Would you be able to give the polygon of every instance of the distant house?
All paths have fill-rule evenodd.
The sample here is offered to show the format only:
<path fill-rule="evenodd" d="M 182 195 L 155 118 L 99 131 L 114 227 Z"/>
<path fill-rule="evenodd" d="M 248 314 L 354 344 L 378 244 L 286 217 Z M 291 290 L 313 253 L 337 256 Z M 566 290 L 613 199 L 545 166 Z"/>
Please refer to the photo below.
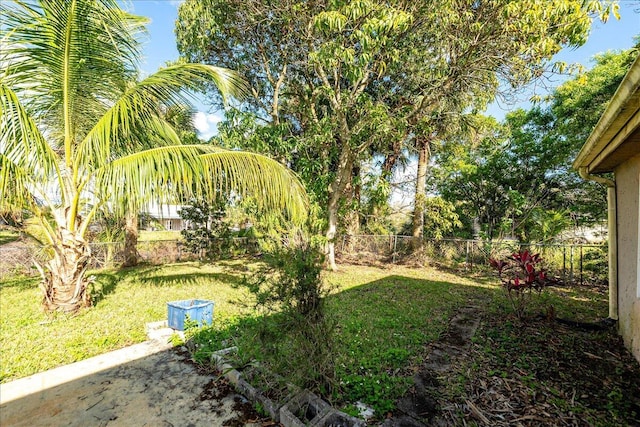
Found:
<path fill-rule="evenodd" d="M 148 223 L 145 228 L 159 228 L 167 230 L 180 231 L 184 230 L 186 227 L 186 222 L 178 213 L 182 206 L 174 205 L 159 205 L 155 203 L 150 203 L 143 213 L 154 220 Z"/>
<path fill-rule="evenodd" d="M 618 320 L 618 327 L 626 345 L 640 362 L 640 56 L 632 65 L 596 126 L 578 155 L 573 165 L 580 173 L 583 178 L 598 181 L 608 186 L 609 244 L 609 316 Z M 598 175 L 610 172 L 615 177 L 611 180 Z"/>

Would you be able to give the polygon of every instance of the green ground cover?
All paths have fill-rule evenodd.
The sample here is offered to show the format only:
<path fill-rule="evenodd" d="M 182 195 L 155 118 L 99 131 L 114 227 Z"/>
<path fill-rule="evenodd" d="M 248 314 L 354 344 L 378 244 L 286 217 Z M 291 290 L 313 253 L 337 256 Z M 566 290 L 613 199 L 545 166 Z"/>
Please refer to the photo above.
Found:
<path fill-rule="evenodd" d="M 95 306 L 73 317 L 61 315 L 48 317 L 40 310 L 40 293 L 36 278 L 12 278 L 0 283 L 0 357 L 3 361 L 1 377 L 4 382 L 142 341 L 146 338 L 144 327 L 147 322 L 166 319 L 166 301 L 196 298 L 215 300 L 215 325 L 221 327 L 252 312 L 241 303 L 248 301 L 246 293 L 236 287 L 255 265 L 242 260 L 212 264 L 186 263 L 97 272 L 93 291 Z M 365 354 L 372 355 L 367 365 L 389 357 L 398 363 L 408 360 L 424 343 L 437 337 L 454 307 L 475 295 L 488 292 L 496 286 L 494 281 L 482 283 L 430 269 L 413 269 L 398 267 L 386 270 L 371 267 L 345 266 L 340 272 L 328 273 L 327 280 L 335 286 L 334 294 L 329 300 L 329 310 L 336 319 L 340 333 L 340 363 L 356 366 Z M 394 353 L 394 348 L 403 350 Z"/>
<path fill-rule="evenodd" d="M 202 265 L 193 263 L 146 267 L 127 270 L 95 272 L 96 282 L 94 289 L 95 306 L 72 317 L 62 315 L 47 317 L 40 309 L 41 298 L 37 279 L 13 278 L 0 283 L 0 381 L 5 382 L 146 340 L 145 323 L 166 319 L 167 301 L 197 298 L 212 299 L 216 301 L 216 315 L 221 319 L 240 314 L 239 308 L 228 302 L 238 296 L 239 292 L 231 287 L 232 283 L 240 278 L 239 274 L 230 274 L 224 266 Z"/>

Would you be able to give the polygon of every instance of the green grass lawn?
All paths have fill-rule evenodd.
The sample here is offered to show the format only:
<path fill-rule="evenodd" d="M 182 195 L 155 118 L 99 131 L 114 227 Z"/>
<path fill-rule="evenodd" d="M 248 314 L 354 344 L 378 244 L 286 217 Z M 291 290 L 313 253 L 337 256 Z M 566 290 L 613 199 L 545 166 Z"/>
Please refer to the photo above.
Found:
<path fill-rule="evenodd" d="M 249 313 L 241 302 L 246 300 L 243 291 L 234 287 L 248 271 L 244 261 L 211 264 L 188 263 L 98 272 L 94 286 L 95 306 L 75 316 L 58 315 L 48 318 L 40 309 L 40 292 L 35 278 L 13 278 L 0 283 L 0 337 L 1 381 L 8 381 L 145 340 L 145 323 L 166 319 L 166 302 L 194 298 L 215 300 L 215 320 L 220 324 Z M 437 337 L 453 307 L 486 290 L 472 280 L 427 269 L 417 270 L 397 267 L 386 271 L 377 268 L 346 266 L 339 272 L 328 274 L 328 281 L 336 286 L 335 294 L 329 299 L 329 307 L 341 330 L 341 343 L 349 350 L 341 356 L 348 363 L 357 363 L 361 355 L 376 347 L 382 355 L 388 350 L 385 346 L 398 330 L 404 331 L 393 342 L 393 346 L 406 348 L 411 354 L 424 343 Z"/>
<path fill-rule="evenodd" d="M 146 340 L 145 323 L 166 319 L 166 302 L 194 298 L 212 299 L 216 301 L 215 314 L 218 319 L 240 314 L 240 308 L 230 302 L 241 294 L 230 286 L 242 276 L 236 272 L 231 274 L 222 266 L 202 265 L 191 263 L 153 267 L 145 267 L 129 270 L 100 272 L 96 274 L 95 306 L 73 317 L 60 315 L 49 318 L 40 309 L 41 298 L 36 279 L 18 279 L 7 280 L 0 284 L 0 380 L 4 382 L 79 360 Z"/>
<path fill-rule="evenodd" d="M 20 235 L 16 232 L 8 230 L 0 230 L 0 245 L 3 245 L 9 243 L 18 239 Z"/>
<path fill-rule="evenodd" d="M 144 230 L 140 230 L 138 240 L 141 241 L 153 241 L 176 240 L 182 240 L 182 236 L 180 231 L 163 230 L 152 231 Z"/>
<path fill-rule="evenodd" d="M 256 263 L 239 260 L 212 264 L 186 263 L 158 266 L 144 266 L 133 269 L 96 272 L 95 306 L 72 317 L 59 315 L 49 318 L 41 312 L 37 280 L 16 278 L 0 283 L 0 381 L 5 382 L 145 340 L 145 323 L 166 319 L 166 302 L 194 298 L 215 300 L 214 323 L 209 336 L 205 333 L 199 338 L 205 361 L 210 352 L 231 344 L 251 345 L 251 334 L 259 333 L 260 319 L 246 304 L 249 295 L 238 284 L 257 267 Z M 493 278 L 464 276 L 429 268 L 417 269 L 395 266 L 384 269 L 361 266 L 343 266 L 339 272 L 326 273 L 325 278 L 334 288 L 327 300 L 327 312 L 334 325 L 336 333 L 332 355 L 340 388 L 333 398 L 340 404 L 363 400 L 382 411 L 393 408 L 393 402 L 410 386 L 412 373 L 425 357 L 425 349 L 445 331 L 452 314 L 462 305 L 476 305 L 491 316 L 511 318 L 507 299 Z M 591 322 L 607 315 L 606 296 L 589 289 L 576 287 L 553 289 L 533 302 L 530 311 L 534 313 L 541 312 L 550 304 L 554 305 L 557 316 Z M 237 328 L 244 320 L 246 328 Z M 280 367 L 287 367 L 285 359 Z"/>

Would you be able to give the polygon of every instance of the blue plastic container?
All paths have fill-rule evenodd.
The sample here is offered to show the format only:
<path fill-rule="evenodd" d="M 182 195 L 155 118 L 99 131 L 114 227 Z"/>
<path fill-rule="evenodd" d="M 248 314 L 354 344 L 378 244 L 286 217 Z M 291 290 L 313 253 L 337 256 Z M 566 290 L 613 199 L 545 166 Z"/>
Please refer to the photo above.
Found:
<path fill-rule="evenodd" d="M 212 324 L 213 317 L 214 301 L 193 299 L 191 300 L 187 300 L 168 302 L 168 326 L 173 329 L 183 331 L 184 329 L 184 324 L 187 317 L 192 321 L 197 321 L 199 326 Z"/>

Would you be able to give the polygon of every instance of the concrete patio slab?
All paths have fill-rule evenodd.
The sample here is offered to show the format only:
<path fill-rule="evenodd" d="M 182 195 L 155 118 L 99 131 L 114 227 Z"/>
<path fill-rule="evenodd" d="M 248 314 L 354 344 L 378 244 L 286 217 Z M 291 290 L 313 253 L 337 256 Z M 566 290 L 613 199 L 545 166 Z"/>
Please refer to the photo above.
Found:
<path fill-rule="evenodd" d="M 231 387 L 214 375 L 202 373 L 176 349 L 171 347 L 167 340 L 173 331 L 160 327 L 150 329 L 148 334 L 154 338 L 148 341 L 8 383 L 0 385 L 0 425 L 5 426 L 201 426 L 244 425 L 251 424 L 250 406 L 244 398 L 232 391 Z"/>

